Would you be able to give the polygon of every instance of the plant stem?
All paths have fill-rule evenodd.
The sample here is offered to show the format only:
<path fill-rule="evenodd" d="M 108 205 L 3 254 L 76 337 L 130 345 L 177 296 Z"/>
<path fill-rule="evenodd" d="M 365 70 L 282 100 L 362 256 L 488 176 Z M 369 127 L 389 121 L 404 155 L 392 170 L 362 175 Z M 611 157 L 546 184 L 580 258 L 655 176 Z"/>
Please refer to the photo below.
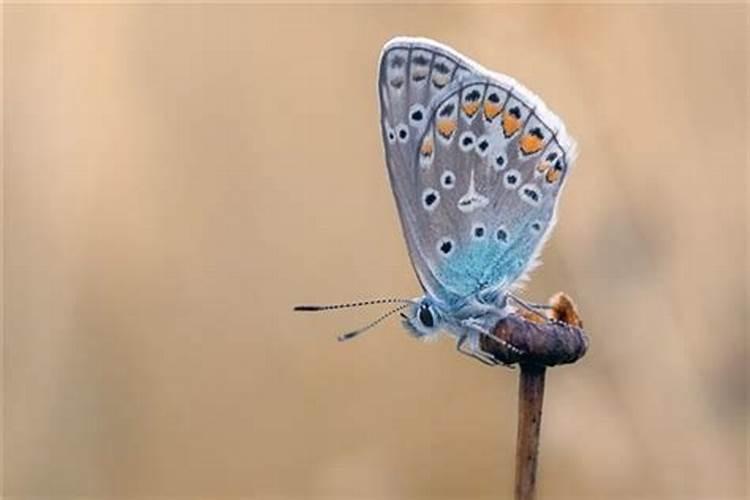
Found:
<path fill-rule="evenodd" d="M 519 407 L 516 456 L 515 487 L 515 500 L 531 500 L 535 499 L 536 477 L 544 390 L 546 370 L 546 366 L 533 364 L 521 364 L 519 383 Z"/>

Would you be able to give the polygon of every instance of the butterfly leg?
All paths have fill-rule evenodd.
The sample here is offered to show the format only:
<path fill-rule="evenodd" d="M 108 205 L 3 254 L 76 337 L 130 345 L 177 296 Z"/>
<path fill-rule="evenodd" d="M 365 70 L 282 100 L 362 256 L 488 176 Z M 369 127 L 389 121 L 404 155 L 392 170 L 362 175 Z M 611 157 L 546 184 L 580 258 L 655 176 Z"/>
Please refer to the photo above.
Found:
<path fill-rule="evenodd" d="M 553 321 L 550 318 L 540 312 L 540 310 L 548 310 L 552 309 L 552 306 L 546 304 L 532 303 L 527 302 L 520 298 L 512 294 L 508 294 L 507 296 L 523 308 L 547 322 Z"/>
<path fill-rule="evenodd" d="M 518 355 L 522 355 L 525 354 L 523 350 L 519 349 L 508 342 L 494 335 L 485 325 L 482 321 L 475 318 L 470 318 L 462 321 L 463 326 L 476 332 L 480 335 L 487 337 L 506 348 L 510 351 Z M 481 350 L 478 345 L 478 338 L 477 340 L 475 350 Z"/>
<path fill-rule="evenodd" d="M 484 355 L 480 355 L 479 353 L 472 350 L 466 350 L 462 348 L 466 342 L 470 334 L 465 334 L 460 336 L 456 345 L 456 350 L 460 353 L 467 356 L 471 357 L 481 362 L 486 365 L 491 366 L 496 366 L 501 363 L 492 356 Z"/>
<path fill-rule="evenodd" d="M 463 354 L 470 356 L 490 366 L 502 365 L 513 369 L 512 365 L 503 362 L 482 350 L 479 341 L 480 336 L 489 337 L 499 344 L 504 346 L 509 350 L 519 355 L 523 355 L 523 351 L 515 347 L 494 335 L 478 321 L 474 319 L 471 319 L 462 321 L 462 324 L 467 331 L 461 334 L 457 343 L 457 350 Z M 468 347 L 464 348 L 467 343 L 468 340 Z"/>

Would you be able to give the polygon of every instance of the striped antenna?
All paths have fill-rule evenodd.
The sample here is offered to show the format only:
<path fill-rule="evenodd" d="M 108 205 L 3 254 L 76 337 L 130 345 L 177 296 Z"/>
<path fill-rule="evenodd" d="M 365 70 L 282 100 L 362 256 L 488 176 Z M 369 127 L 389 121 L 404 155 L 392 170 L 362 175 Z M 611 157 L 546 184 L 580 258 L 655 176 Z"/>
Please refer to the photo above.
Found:
<path fill-rule="evenodd" d="M 383 298 L 378 299 L 349 303 L 347 303 L 324 305 L 299 305 L 294 307 L 294 311 L 307 312 L 315 312 L 340 309 L 374 305 L 395 303 L 408 304 L 412 304 L 415 302 L 409 299 L 391 298 Z"/>
<path fill-rule="evenodd" d="M 340 341 L 344 341 L 349 340 L 370 329 L 377 325 L 384 320 L 394 314 L 410 306 L 410 302 L 406 304 L 403 304 L 391 310 L 365 326 L 361 328 L 345 334 L 340 335 L 336 338 Z"/>

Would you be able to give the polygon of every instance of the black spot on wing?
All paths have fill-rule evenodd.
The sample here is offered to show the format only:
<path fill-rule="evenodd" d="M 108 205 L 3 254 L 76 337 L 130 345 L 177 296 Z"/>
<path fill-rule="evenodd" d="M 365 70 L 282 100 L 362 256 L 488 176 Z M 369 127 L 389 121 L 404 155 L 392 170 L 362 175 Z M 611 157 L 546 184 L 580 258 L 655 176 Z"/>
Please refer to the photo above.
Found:
<path fill-rule="evenodd" d="M 534 128 L 529 131 L 529 134 L 536 137 L 541 140 L 543 140 L 544 136 L 541 130 L 541 128 L 537 127 Z"/>
<path fill-rule="evenodd" d="M 445 75 L 449 74 L 451 70 L 444 62 L 440 61 L 434 66 L 434 70 L 441 74 Z"/>
<path fill-rule="evenodd" d="M 414 57 L 413 57 L 412 61 L 415 65 L 424 66 L 428 65 L 429 61 L 423 54 L 419 54 Z"/>
<path fill-rule="evenodd" d="M 525 188 L 524 190 L 524 194 L 536 203 L 539 199 L 539 194 L 533 189 L 529 188 Z"/>
<path fill-rule="evenodd" d="M 447 103 L 439 112 L 439 116 L 442 117 L 449 117 L 451 116 L 455 109 L 455 104 L 451 103 Z"/>

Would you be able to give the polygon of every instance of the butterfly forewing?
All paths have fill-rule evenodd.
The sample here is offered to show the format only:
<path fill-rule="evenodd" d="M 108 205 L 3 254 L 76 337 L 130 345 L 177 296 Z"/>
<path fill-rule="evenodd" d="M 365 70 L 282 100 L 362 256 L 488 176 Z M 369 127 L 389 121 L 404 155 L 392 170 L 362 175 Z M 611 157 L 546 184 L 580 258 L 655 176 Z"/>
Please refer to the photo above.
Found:
<path fill-rule="evenodd" d="M 509 77 L 489 72 L 475 63 L 434 42 L 401 40 L 387 45 L 381 60 L 380 86 L 384 141 L 389 172 L 412 261 L 422 284 L 430 294 L 447 303 L 453 303 L 486 289 L 508 289 L 533 266 L 540 248 L 554 223 L 557 201 L 571 162 L 573 144 L 559 119 L 549 111 L 541 100 Z M 438 64 L 454 65 L 452 79 L 438 79 L 439 87 L 434 82 Z M 417 110 L 424 118 L 415 121 L 410 114 Z"/>
<path fill-rule="evenodd" d="M 419 246 L 417 231 L 419 225 L 428 222 L 423 213 L 425 207 L 429 210 L 439 205 L 437 189 L 423 185 L 419 170 L 428 170 L 434 158 L 436 145 L 433 128 L 427 131 L 428 111 L 431 102 L 444 93 L 459 74 L 469 74 L 468 68 L 460 63 L 458 55 L 427 40 L 404 38 L 397 38 L 386 44 L 380 58 L 378 82 L 381 108 L 381 126 L 389 174 L 411 259 L 421 283 L 425 289 L 436 296 L 447 293 L 422 257 L 426 253 Z M 419 157 L 414 158 L 419 149 Z"/>

